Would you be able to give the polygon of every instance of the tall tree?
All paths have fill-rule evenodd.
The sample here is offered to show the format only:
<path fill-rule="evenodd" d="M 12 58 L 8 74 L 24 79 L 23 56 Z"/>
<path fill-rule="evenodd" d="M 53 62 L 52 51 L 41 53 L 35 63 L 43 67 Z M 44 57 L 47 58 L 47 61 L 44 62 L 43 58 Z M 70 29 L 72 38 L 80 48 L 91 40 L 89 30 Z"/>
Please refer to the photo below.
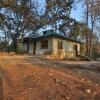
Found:
<path fill-rule="evenodd" d="M 5 15 L 5 19 L 3 24 L 1 25 L 4 25 L 3 29 L 6 28 L 4 29 L 8 32 L 7 33 L 13 41 L 14 46 L 15 50 L 16 53 L 17 51 L 17 43 L 19 40 L 20 39 L 21 41 L 21 43 L 26 32 L 29 31 L 29 26 L 31 22 L 34 18 L 32 14 L 33 13 L 35 13 L 31 11 L 31 9 L 34 10 L 35 8 L 36 7 L 32 7 L 35 5 L 31 5 L 29 0 L 17 0 L 13 1 L 13 2 L 12 6 L 10 3 L 11 1 L 10 0 L 7 2 L 2 2 L 1 7 L 1 8 L 0 12 Z"/>
<path fill-rule="evenodd" d="M 68 22 L 70 20 L 69 16 L 70 18 L 70 12 L 72 7 L 73 1 L 74 0 L 46 0 L 46 7 L 45 14 L 44 17 L 45 15 L 48 21 L 47 22 L 56 30 L 54 31 L 59 30 L 59 25 L 63 25 L 63 24 Z"/>
<path fill-rule="evenodd" d="M 95 32 L 95 27 L 97 22 L 98 16 L 96 13 L 96 9 L 95 11 L 97 3 L 98 0 L 77 0 L 83 2 L 84 6 L 83 5 L 84 9 L 84 19 L 86 27 L 85 27 L 86 41 L 86 55 L 90 57 L 91 57 L 92 49 L 92 41 L 93 35 Z M 86 30 L 88 29 L 89 27 L 91 31 Z"/>

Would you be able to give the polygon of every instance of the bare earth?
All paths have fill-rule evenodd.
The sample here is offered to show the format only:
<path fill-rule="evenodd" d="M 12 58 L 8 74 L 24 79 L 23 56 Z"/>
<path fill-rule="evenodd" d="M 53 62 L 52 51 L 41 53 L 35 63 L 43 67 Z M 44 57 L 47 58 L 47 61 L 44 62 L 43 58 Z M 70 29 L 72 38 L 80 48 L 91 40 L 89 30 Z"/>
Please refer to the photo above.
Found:
<path fill-rule="evenodd" d="M 31 56 L 23 55 L 23 56 L 11 54 L 4 53 L 0 53 L 0 96 L 0 100 L 100 100 L 100 62 L 91 62 L 71 61 L 62 61 L 52 60 L 48 60 L 44 57 L 35 56 Z"/>

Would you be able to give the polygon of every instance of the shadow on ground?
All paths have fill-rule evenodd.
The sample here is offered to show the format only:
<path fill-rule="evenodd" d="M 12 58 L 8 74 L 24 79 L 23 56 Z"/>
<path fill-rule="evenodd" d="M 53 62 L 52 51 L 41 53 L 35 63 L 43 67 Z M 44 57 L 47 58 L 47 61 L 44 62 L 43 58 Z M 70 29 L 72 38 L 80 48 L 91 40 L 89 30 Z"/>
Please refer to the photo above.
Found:
<path fill-rule="evenodd" d="M 26 58 L 26 62 L 27 61 L 30 63 L 38 65 L 49 66 L 47 67 L 52 66 L 61 67 L 71 69 L 75 70 L 74 69 L 80 70 L 84 70 L 91 71 L 100 72 L 100 63 L 94 62 L 89 61 L 89 62 L 80 63 L 77 61 L 65 61 L 61 60 L 63 61 L 59 60 L 50 60 L 45 58 L 39 57 L 35 57 L 29 56 L 31 57 Z M 75 62 L 77 63 L 72 63 Z M 68 63 L 69 62 L 71 63 Z"/>

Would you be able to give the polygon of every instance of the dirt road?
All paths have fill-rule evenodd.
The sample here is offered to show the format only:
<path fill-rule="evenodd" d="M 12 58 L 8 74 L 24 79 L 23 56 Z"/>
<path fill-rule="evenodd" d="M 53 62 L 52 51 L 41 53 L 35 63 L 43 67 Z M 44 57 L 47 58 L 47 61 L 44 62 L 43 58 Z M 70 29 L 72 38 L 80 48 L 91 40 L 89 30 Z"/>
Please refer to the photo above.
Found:
<path fill-rule="evenodd" d="M 0 100 L 100 100 L 100 85 L 94 82 L 89 81 L 91 80 L 86 80 L 78 74 L 75 73 L 77 72 L 68 68 L 64 68 L 65 67 L 67 67 L 64 65 L 67 65 L 65 61 L 59 62 L 61 61 L 57 61 L 47 60 L 43 58 L 27 56 L 8 55 L 8 54 L 1 53 L 0 56 L 0 96 Z M 62 66 L 63 68 L 62 68 L 59 67 Z"/>

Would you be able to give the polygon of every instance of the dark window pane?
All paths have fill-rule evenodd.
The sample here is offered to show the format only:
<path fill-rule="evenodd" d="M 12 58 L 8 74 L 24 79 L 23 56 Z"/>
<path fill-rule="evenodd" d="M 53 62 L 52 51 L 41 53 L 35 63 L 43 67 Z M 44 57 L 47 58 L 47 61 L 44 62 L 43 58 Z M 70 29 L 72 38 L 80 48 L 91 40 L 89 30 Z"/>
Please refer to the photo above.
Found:
<path fill-rule="evenodd" d="M 78 47 L 75 43 L 73 46 L 73 47 L 77 56 L 78 53 Z"/>
<path fill-rule="evenodd" d="M 41 40 L 41 48 L 44 49 L 48 49 L 48 40 Z"/>

